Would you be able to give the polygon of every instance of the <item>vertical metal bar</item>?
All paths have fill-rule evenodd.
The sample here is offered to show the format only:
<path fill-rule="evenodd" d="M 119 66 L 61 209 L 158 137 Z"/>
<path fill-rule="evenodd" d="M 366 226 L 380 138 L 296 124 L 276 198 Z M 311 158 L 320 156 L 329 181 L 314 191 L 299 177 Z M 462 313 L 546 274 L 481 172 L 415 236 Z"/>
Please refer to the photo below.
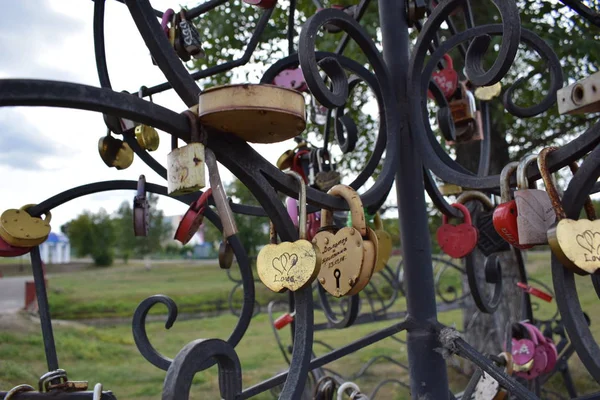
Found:
<path fill-rule="evenodd" d="M 408 331 L 407 341 L 412 399 L 448 399 L 449 394 L 446 364 L 441 354 L 433 350 L 440 345 L 434 332 L 430 329 L 425 328 L 427 321 L 435 320 L 437 316 L 434 281 L 431 254 L 431 247 L 425 198 L 422 165 L 421 159 L 413 144 L 407 121 L 410 116 L 405 113 L 408 109 L 407 74 L 409 63 L 409 42 L 406 9 L 406 0 L 380 0 L 379 5 L 384 59 L 390 72 L 398 97 L 398 112 L 403 114 L 398 143 L 399 167 L 396 176 L 396 183 L 401 237 L 407 286 L 407 306 L 409 315 L 417 321 L 419 326 Z"/>
<path fill-rule="evenodd" d="M 49 371 L 57 370 L 59 367 L 55 344 L 46 289 L 45 280 L 39 248 L 37 246 L 32 249 L 31 254 L 32 267 L 35 285 L 42 332 L 46 356 L 48 368 Z"/>

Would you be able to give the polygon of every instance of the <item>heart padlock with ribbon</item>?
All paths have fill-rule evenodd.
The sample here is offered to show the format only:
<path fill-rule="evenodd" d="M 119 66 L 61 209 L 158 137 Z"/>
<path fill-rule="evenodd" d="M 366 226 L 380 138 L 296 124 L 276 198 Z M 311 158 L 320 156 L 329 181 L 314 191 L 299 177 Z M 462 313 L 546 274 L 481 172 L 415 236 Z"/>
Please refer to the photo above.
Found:
<path fill-rule="evenodd" d="M 558 148 L 550 147 L 542 150 L 538 158 L 538 166 L 556 215 L 557 222 L 547 232 L 548 241 L 553 253 L 565 267 L 580 275 L 595 274 L 600 268 L 600 220 L 596 220 L 595 210 L 590 198 L 588 197 L 585 203 L 585 208 L 588 219 L 571 220 L 567 218 L 564 210 L 561 204 L 558 192 L 551 179 L 546 163 L 547 155 Z M 569 166 L 574 175 L 578 168 L 577 163 L 573 163 Z"/>
<path fill-rule="evenodd" d="M 440 88 L 446 99 L 451 99 L 456 92 L 458 88 L 458 73 L 454 70 L 453 65 L 453 60 L 449 54 L 445 54 L 443 58 L 445 62 L 445 67 L 437 71 L 432 74 L 432 79 L 437 85 Z M 434 97 L 430 90 L 428 92 L 428 96 L 430 99 L 434 99 Z"/>
<path fill-rule="evenodd" d="M 208 204 L 208 200 L 212 194 L 212 189 L 208 188 L 194 203 L 192 203 L 182 218 L 175 233 L 174 238 L 184 245 L 188 243 L 198 230 L 203 221 L 205 209 Z"/>
<path fill-rule="evenodd" d="M 554 369 L 557 361 L 557 349 L 551 338 L 545 337 L 535 325 L 525 321 L 513 324 L 511 328 L 512 332 L 511 344 L 515 375 L 526 380 L 532 380 L 541 375 L 549 373 Z"/>
<path fill-rule="evenodd" d="M 493 216 L 493 225 L 497 232 L 506 242 L 515 247 L 521 249 L 527 249 L 533 247 L 530 245 L 519 245 L 518 222 L 517 223 L 518 212 L 515 199 L 511 200 L 510 177 L 518 168 L 519 162 L 511 162 L 504 167 L 500 175 L 501 203 L 494 211 Z"/>
<path fill-rule="evenodd" d="M 442 218 L 443 223 L 438 229 L 436 235 L 438 243 L 442 251 L 454 258 L 461 258 L 471 253 L 476 246 L 478 241 L 478 231 L 476 227 L 472 225 L 471 215 L 468 209 L 463 204 L 455 203 L 450 205 L 461 211 L 464 217 L 464 222 L 457 225 L 451 225 L 448 221 L 448 216 L 444 214 Z"/>

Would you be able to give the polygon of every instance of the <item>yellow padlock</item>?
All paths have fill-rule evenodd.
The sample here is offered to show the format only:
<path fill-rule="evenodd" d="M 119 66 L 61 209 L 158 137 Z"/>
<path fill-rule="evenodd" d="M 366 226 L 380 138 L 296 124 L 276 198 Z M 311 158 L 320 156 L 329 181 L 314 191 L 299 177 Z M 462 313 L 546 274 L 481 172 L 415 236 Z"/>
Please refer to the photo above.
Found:
<path fill-rule="evenodd" d="M 379 212 L 377 212 L 374 217 L 375 233 L 377 237 L 378 243 L 377 259 L 377 263 L 375 267 L 375 272 L 378 272 L 384 269 L 392 254 L 392 240 L 391 235 L 384 230 L 382 221 Z"/>
<path fill-rule="evenodd" d="M 31 247 L 39 245 L 45 241 L 50 233 L 51 229 L 50 223 L 51 219 L 51 213 L 47 211 L 45 220 L 38 217 L 33 217 L 25 211 L 35 204 L 28 204 L 19 209 L 11 209 L 4 211 L 0 217 L 0 236 L 4 241 L 13 246 L 20 247 Z"/>

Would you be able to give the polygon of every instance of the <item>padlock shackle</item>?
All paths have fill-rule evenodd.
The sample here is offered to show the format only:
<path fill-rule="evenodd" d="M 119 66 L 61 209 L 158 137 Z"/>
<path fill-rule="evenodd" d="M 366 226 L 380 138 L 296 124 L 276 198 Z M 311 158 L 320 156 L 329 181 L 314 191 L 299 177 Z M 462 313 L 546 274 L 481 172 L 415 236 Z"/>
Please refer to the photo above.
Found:
<path fill-rule="evenodd" d="M 209 178 L 213 195 L 220 219 L 222 223 L 224 237 L 228 238 L 238 233 L 238 229 L 229 203 L 219 174 L 216 157 L 212 150 L 208 148 L 205 148 L 205 162 L 209 170 Z"/>
<path fill-rule="evenodd" d="M 384 230 L 383 225 L 382 219 L 381 219 L 379 211 L 375 214 L 373 221 L 375 229 L 376 230 Z"/>
<path fill-rule="evenodd" d="M 289 170 L 284 173 L 291 176 L 298 182 L 299 186 L 299 196 L 298 200 L 299 214 L 299 239 L 306 239 L 306 231 L 307 215 L 306 204 L 307 200 L 306 189 L 306 184 L 303 177 L 295 171 Z"/>
<path fill-rule="evenodd" d="M 465 191 L 456 199 L 456 203 L 464 204 L 470 200 L 477 200 L 482 203 L 484 207 L 488 210 L 494 209 L 493 201 L 487 196 L 483 193 L 479 191 Z"/>
<path fill-rule="evenodd" d="M 529 165 L 538 159 L 538 155 L 533 154 L 524 157 L 521 159 L 517 168 L 517 188 L 520 190 L 529 189 L 529 181 L 527 177 L 527 169 Z"/>
<path fill-rule="evenodd" d="M 44 215 L 46 218 L 42 220 L 47 223 L 50 223 L 52 218 L 52 215 L 50 211 L 48 211 L 41 215 Z M 20 210 L 27 211 L 27 209 L 31 208 L 32 207 L 37 206 L 37 204 L 27 204 L 20 208 Z"/>
<path fill-rule="evenodd" d="M 453 60 L 451 56 L 447 53 L 443 55 L 443 59 L 444 59 L 446 65 L 445 65 L 444 69 L 454 69 L 453 64 Z"/>
<path fill-rule="evenodd" d="M 539 153 L 537 163 L 538 161 L 538 167 L 548 194 L 557 217 L 557 222 L 567 217 L 561 202 L 560 197 L 547 166 L 547 156 L 559 148 L 554 146 L 545 148 Z M 590 197 L 588 195 L 584 205 L 587 216 L 589 220 L 595 220 L 596 216 L 595 209 Z M 579 167 L 576 162 L 571 162 L 569 167 L 573 175 L 575 175 Z"/>
<path fill-rule="evenodd" d="M 504 203 L 511 201 L 510 178 L 510 176 L 517 170 L 519 163 L 517 161 L 511 162 L 504 167 L 501 172 L 500 177 L 501 202 Z"/>
<path fill-rule="evenodd" d="M 463 223 L 470 225 L 472 225 L 472 219 L 469 211 L 465 205 L 458 203 L 454 203 L 450 206 L 460 210 L 463 215 Z M 442 223 L 447 226 L 449 217 L 445 214 L 443 214 L 442 219 Z"/>
<path fill-rule="evenodd" d="M 208 188 L 205 192 L 203 192 L 201 196 L 190 206 L 190 209 L 194 211 L 198 211 L 203 207 L 207 206 L 209 197 L 212 196 L 212 188 Z"/>
<path fill-rule="evenodd" d="M 146 180 L 144 175 L 140 175 L 137 185 L 137 197 L 140 198 L 145 198 L 146 196 Z"/>
<path fill-rule="evenodd" d="M 351 215 L 352 227 L 359 231 L 362 237 L 366 237 L 367 233 L 363 204 L 361 199 L 357 192 L 351 187 L 347 185 L 339 184 L 331 188 L 328 192 L 329 195 L 340 197 L 344 199 L 349 204 Z M 321 214 L 321 227 L 333 225 L 333 215 L 332 210 L 322 209 Z"/>
<path fill-rule="evenodd" d="M 190 110 L 186 110 L 181 114 L 184 114 L 188 119 L 190 123 L 190 142 L 201 142 L 200 137 L 200 127 L 198 121 L 198 117 L 195 113 Z"/>

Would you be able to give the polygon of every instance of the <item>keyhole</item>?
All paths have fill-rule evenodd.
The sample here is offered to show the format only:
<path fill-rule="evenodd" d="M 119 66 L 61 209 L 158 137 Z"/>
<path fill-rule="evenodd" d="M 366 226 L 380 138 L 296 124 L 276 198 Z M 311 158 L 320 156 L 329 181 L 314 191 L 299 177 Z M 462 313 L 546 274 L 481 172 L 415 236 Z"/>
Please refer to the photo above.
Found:
<path fill-rule="evenodd" d="M 336 280 L 336 288 L 339 289 L 340 287 L 340 279 L 341 273 L 339 269 L 335 269 L 334 272 L 334 276 Z"/>

